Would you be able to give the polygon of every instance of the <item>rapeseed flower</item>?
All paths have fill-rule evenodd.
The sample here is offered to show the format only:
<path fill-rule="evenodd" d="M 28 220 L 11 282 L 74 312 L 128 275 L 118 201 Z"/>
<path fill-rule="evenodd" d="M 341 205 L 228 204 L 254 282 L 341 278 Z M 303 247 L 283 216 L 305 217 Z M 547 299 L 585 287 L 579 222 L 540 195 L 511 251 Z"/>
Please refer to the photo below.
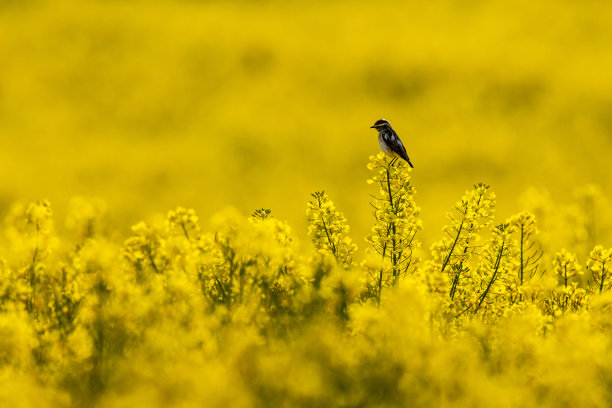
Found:
<path fill-rule="evenodd" d="M 612 283 L 612 274 L 610 270 L 612 267 L 612 249 L 606 249 L 601 245 L 596 245 L 591 252 L 587 261 L 587 267 L 591 272 L 595 284 L 592 290 L 600 294 L 605 290 L 609 290 Z"/>
<path fill-rule="evenodd" d="M 313 251 L 303 251 L 288 225 L 263 208 L 246 217 L 231 209 L 212 218 L 212 231 L 204 231 L 194 210 L 178 207 L 164 218 L 136 224 L 122 245 L 108 234 L 104 207 L 78 199 L 68 221 L 74 243 L 58 235 L 48 202 L 13 206 L 5 227 L 10 248 L 19 249 L 0 260 L 0 376 L 8 376 L 5 384 L 25 387 L 52 405 L 70 406 L 74 400 L 92 404 L 144 402 L 154 405 L 179 405 L 189 401 L 200 404 L 228 405 L 324 403 L 331 406 L 384 404 L 401 407 L 418 399 L 431 406 L 443 399 L 450 404 L 491 403 L 500 392 L 511 394 L 513 403 L 529 406 L 544 398 L 552 407 L 559 401 L 580 405 L 595 399 L 608 402 L 604 388 L 594 385 L 601 376 L 594 367 L 612 368 L 605 352 L 610 346 L 610 282 L 611 251 L 598 244 L 586 264 L 592 279 L 585 283 L 579 258 L 566 249 L 555 254 L 551 269 L 543 266 L 534 214 L 523 211 L 487 231 L 493 218 L 494 194 L 484 185 L 477 185 L 455 206 L 445 238 L 434 244 L 431 259 L 417 263 L 415 236 L 421 226 L 407 169 L 378 156 L 370 163 L 381 191 L 372 204 L 378 211 L 360 268 L 354 259 L 358 254 L 349 238 L 347 221 L 324 193 L 316 193 L 308 208 Z M 589 387 L 590 398 L 539 394 L 540 387 L 554 390 L 559 382 L 577 392 L 570 378 L 558 373 L 578 362 L 588 362 L 580 388 Z M 200 389 L 194 379 L 217 374 L 213 389 Z M 306 372 L 289 379 L 286 373 L 305 365 Z M 3 400 L 18 400 L 10 392 Z"/>
<path fill-rule="evenodd" d="M 473 253 L 479 248 L 480 240 L 479 232 L 491 222 L 495 208 L 495 195 L 486 184 L 481 183 L 474 186 L 473 190 L 466 191 L 461 200 L 454 205 L 454 212 L 447 213 L 447 217 L 451 222 L 442 229 L 446 236 L 432 246 L 431 249 L 434 265 L 440 272 L 448 274 L 451 282 L 449 296 L 452 301 L 461 289 L 462 285 L 467 284 L 463 278 L 469 270 L 469 261 Z"/>
<path fill-rule="evenodd" d="M 371 155 L 368 167 L 374 174 L 367 182 L 377 184 L 379 191 L 379 195 L 373 197 L 371 204 L 375 221 L 372 232 L 366 239 L 374 251 L 383 259 L 389 260 L 389 268 L 379 268 L 367 263 L 362 264 L 370 275 L 370 282 L 366 292 L 380 304 L 381 292 L 384 287 L 396 286 L 400 280 L 413 272 L 418 259 L 414 251 L 421 245 L 416 238 L 417 232 L 422 229 L 422 222 L 419 217 L 420 209 L 415 202 L 415 191 L 410 182 L 410 167 L 404 161 L 395 161 L 383 153 L 379 153 L 376 157 Z"/>
<path fill-rule="evenodd" d="M 346 269 L 350 269 L 352 265 L 352 254 L 356 251 L 357 247 L 348 235 L 349 229 L 346 219 L 342 213 L 336 210 L 335 206 L 326 193 L 322 191 L 312 194 L 313 200 L 309 201 L 306 214 L 308 219 L 309 224 L 308 233 L 316 250 L 326 252 L 330 252 L 337 261 L 340 264 Z"/>

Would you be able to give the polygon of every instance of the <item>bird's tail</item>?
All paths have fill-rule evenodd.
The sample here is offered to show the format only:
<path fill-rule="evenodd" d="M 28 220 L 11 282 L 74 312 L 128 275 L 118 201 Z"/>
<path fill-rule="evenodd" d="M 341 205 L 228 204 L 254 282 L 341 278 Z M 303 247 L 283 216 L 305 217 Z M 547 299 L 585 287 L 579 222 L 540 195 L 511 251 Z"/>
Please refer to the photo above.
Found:
<path fill-rule="evenodd" d="M 403 152 L 404 153 L 399 156 L 406 161 L 412 169 L 413 168 L 414 168 L 413 164 L 411 163 L 409 158 L 407 154 Z"/>

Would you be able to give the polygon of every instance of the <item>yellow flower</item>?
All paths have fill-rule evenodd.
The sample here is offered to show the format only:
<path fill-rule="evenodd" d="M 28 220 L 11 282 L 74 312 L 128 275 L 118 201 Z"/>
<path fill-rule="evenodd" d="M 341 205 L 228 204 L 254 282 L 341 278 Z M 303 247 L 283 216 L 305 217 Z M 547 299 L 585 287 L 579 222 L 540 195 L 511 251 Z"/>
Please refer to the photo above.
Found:
<path fill-rule="evenodd" d="M 612 283 L 612 274 L 610 270 L 612 266 L 612 249 L 606 249 L 601 245 L 596 245 L 591 252 L 587 261 L 587 268 L 591 270 L 592 276 L 596 285 L 596 291 L 601 294 L 605 290 L 609 290 Z"/>
<path fill-rule="evenodd" d="M 396 286 L 401 278 L 413 273 L 418 260 L 414 253 L 420 244 L 415 238 L 417 233 L 422 227 L 422 223 L 419 218 L 420 209 L 416 204 L 414 198 L 416 193 L 410 182 L 410 168 L 407 163 L 391 159 L 383 153 L 379 153 L 376 157 L 372 156 L 368 168 L 376 174 L 371 178 L 379 187 L 379 196 L 373 198 L 371 204 L 374 209 L 375 223 L 370 234 L 365 240 L 371 244 L 373 250 L 384 260 L 388 260 L 389 267 L 380 270 L 368 262 L 361 263 L 370 276 L 369 288 L 365 292 L 373 294 L 377 302 L 380 302 L 381 293 L 384 286 Z"/>
<path fill-rule="evenodd" d="M 574 279 L 583 274 L 582 269 L 575 255 L 569 252 L 565 248 L 562 251 L 557 253 L 553 260 L 553 269 L 556 274 L 560 285 L 567 287 Z"/>
<path fill-rule="evenodd" d="M 345 269 L 349 269 L 352 264 L 352 255 L 357 248 L 348 235 L 349 229 L 346 219 L 342 213 L 337 211 L 334 204 L 325 192 L 316 192 L 311 195 L 314 199 L 308 202 L 306 215 L 309 223 L 308 233 L 316 250 L 325 251 L 329 251 Z"/>

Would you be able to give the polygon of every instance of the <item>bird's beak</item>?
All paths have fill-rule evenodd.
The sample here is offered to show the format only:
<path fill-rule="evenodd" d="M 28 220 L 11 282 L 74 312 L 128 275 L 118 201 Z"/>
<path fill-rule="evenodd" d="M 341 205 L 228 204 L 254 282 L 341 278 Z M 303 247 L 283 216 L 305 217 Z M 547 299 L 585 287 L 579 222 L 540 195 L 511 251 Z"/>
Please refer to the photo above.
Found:
<path fill-rule="evenodd" d="M 376 128 L 376 126 L 374 125 L 369 128 Z"/>

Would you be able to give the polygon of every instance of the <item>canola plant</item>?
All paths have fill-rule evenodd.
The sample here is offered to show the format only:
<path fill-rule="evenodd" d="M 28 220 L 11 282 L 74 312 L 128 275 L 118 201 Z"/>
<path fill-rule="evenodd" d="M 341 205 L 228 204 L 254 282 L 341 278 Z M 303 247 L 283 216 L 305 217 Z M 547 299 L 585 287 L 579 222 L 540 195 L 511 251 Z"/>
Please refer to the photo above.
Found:
<path fill-rule="evenodd" d="M 97 200 L 74 199 L 66 223 L 70 238 L 58 235 L 50 202 L 40 201 L 12 207 L 5 224 L 6 241 L 0 265 L 0 401 L 3 406 L 71 407 L 172 406 L 250 407 L 267 406 L 481 406 L 606 407 L 611 403 L 612 347 L 612 250 L 596 245 L 584 263 L 569 248 L 546 254 L 548 242 L 541 240 L 535 210 L 522 212 L 505 220 L 494 220 L 496 197 L 489 185 L 477 184 L 451 208 L 442 236 L 428 251 L 419 251 L 421 223 L 410 168 L 381 154 L 370 158 L 373 224 L 362 258 L 352 240 L 347 220 L 325 192 L 315 192 L 305 207 L 311 244 L 298 245 L 290 227 L 267 209 L 258 209 L 248 218 L 231 209 L 214 216 L 212 231 L 203 231 L 195 211 L 177 207 L 162 220 L 137 223 L 126 241 L 117 241 L 107 227 L 105 205 Z"/>
<path fill-rule="evenodd" d="M 79 0 L 0 0 L 0 373 L 0 407 L 607 407 L 612 405 L 611 222 L 609 207 L 612 86 L 612 3 L 601 1 L 401 1 L 160 0 L 118 1 Z M 371 154 L 379 149 L 372 123 L 381 117 L 392 121 L 416 169 Z"/>

